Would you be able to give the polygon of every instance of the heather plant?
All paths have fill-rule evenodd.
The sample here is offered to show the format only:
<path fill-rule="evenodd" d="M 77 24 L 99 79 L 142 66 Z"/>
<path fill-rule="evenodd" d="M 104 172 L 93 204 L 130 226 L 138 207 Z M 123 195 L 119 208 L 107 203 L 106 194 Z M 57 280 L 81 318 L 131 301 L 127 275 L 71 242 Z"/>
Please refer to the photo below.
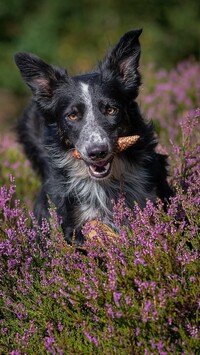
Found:
<path fill-rule="evenodd" d="M 113 215 L 119 231 L 111 236 L 99 220 L 95 225 L 88 223 L 83 230 L 87 240 L 82 248 L 77 249 L 75 245 L 69 246 L 63 238 L 60 221 L 52 204 L 50 211 L 51 217 L 49 223 L 45 219 L 40 227 L 28 208 L 19 199 L 18 185 L 24 185 L 32 174 L 28 166 L 24 166 L 24 161 L 16 146 L 11 143 L 2 150 L 2 186 L 0 190 L 0 347 L 2 354 L 20 355 L 25 354 L 151 354 L 157 355 L 178 354 L 191 355 L 200 353 L 200 330 L 199 317 L 200 305 L 199 262 L 200 240 L 199 235 L 200 201 L 199 120 L 200 110 L 193 110 L 180 120 L 178 137 L 176 141 L 171 136 L 171 143 L 167 147 L 171 152 L 171 180 L 175 193 L 166 212 L 160 200 L 155 207 L 149 200 L 142 211 L 136 204 L 133 212 L 125 206 L 123 192 L 119 197 L 118 202 L 113 205 Z M 10 169 L 15 178 L 11 174 L 8 181 L 9 164 L 6 171 L 3 159 L 14 162 L 12 150 L 20 161 L 17 171 Z M 26 193 L 31 201 L 31 194 L 27 187 L 23 186 L 20 193 Z M 35 193 L 36 181 L 28 187 Z"/>
<path fill-rule="evenodd" d="M 15 138 L 11 135 L 7 134 L 8 135 L 0 135 L 0 186 L 4 185 L 9 183 L 9 177 L 11 173 L 16 178 L 17 182 L 16 191 L 17 197 L 25 203 L 32 208 L 33 206 L 33 202 L 37 195 L 40 184 L 38 179 L 34 173 L 30 168 L 29 161 L 24 158 L 24 154 L 20 150 Z"/>
<path fill-rule="evenodd" d="M 145 115 L 149 119 L 153 119 L 155 123 L 158 132 L 161 137 L 162 141 L 168 144 L 169 138 L 174 139 L 180 139 L 180 123 L 183 117 L 187 115 L 189 112 L 198 108 L 200 101 L 200 64 L 191 60 L 179 63 L 176 68 L 169 71 L 162 69 L 156 71 L 153 65 L 150 65 L 146 68 L 144 68 L 144 83 L 141 92 L 141 98 L 140 98 Z"/>

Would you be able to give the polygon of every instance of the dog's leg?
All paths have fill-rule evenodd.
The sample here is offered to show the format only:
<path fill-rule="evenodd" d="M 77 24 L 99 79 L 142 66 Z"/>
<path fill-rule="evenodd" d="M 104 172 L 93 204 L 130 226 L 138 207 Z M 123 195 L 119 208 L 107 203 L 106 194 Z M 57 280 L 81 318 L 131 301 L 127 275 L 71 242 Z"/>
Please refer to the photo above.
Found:
<path fill-rule="evenodd" d="M 42 188 L 40 192 L 34 207 L 34 214 L 40 225 L 43 219 L 48 219 L 50 218 L 49 207 L 49 202 L 45 190 L 44 192 L 44 188 Z"/>
<path fill-rule="evenodd" d="M 75 230 L 74 228 L 69 226 L 68 227 L 64 227 L 63 225 L 64 236 L 66 241 L 71 245 L 74 243 L 75 245 L 80 246 L 84 244 L 85 238 L 83 234 L 82 233 L 81 229 L 79 229 Z"/>
<path fill-rule="evenodd" d="M 83 244 L 85 239 L 80 228 L 76 230 L 72 221 L 71 213 L 69 212 L 65 206 L 57 213 L 62 217 L 62 221 L 61 225 L 63 230 L 65 240 L 66 240 L 68 244 L 72 245 L 74 243 L 77 245 L 81 245 Z M 47 219 L 47 221 L 50 217 L 49 208 L 49 201 L 46 193 L 44 189 L 45 188 L 42 188 L 35 204 L 34 210 L 34 214 L 40 225 L 42 223 L 42 219 Z"/>

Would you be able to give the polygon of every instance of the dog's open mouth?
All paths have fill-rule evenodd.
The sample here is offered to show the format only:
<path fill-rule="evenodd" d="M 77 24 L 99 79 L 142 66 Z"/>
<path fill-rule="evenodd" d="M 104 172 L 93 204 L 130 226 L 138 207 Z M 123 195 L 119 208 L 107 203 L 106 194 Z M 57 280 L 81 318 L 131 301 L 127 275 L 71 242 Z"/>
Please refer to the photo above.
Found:
<path fill-rule="evenodd" d="M 91 176 L 92 177 L 98 179 L 104 178 L 108 176 L 110 174 L 111 168 L 111 161 L 107 161 L 103 162 L 99 162 L 94 164 L 90 164 L 89 167 L 89 172 Z"/>

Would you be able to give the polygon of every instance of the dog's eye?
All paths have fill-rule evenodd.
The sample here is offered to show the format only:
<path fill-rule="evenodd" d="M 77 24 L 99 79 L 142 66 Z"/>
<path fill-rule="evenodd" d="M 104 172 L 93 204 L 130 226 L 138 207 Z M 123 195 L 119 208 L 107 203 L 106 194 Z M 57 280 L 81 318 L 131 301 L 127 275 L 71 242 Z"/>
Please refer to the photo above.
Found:
<path fill-rule="evenodd" d="M 114 115 L 117 111 L 117 108 L 115 107 L 107 107 L 106 110 L 106 115 L 112 115 L 110 116 Z"/>
<path fill-rule="evenodd" d="M 78 119 L 78 115 L 74 113 L 72 113 L 67 116 L 68 118 L 69 119 L 73 121 L 77 120 Z"/>

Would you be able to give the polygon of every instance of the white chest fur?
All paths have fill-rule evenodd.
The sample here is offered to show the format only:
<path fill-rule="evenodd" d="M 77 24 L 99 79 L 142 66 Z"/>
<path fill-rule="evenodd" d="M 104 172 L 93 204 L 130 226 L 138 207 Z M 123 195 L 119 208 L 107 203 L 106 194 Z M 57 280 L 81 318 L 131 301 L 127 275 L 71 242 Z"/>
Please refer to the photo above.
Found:
<path fill-rule="evenodd" d="M 68 176 L 67 180 L 62 179 L 62 183 L 63 187 L 62 192 L 62 197 L 69 198 L 72 196 L 75 201 L 74 211 L 75 215 L 75 223 L 76 227 L 79 227 L 89 220 L 92 220 L 98 217 L 105 223 L 111 226 L 113 225 L 113 214 L 112 210 L 113 206 L 113 199 L 115 202 L 119 198 L 120 192 L 124 193 L 125 200 L 128 207 L 133 208 L 135 202 L 137 202 L 141 208 L 145 206 L 147 199 L 156 200 L 155 190 L 147 191 L 147 183 L 149 179 L 147 173 L 143 167 L 132 164 L 125 159 L 115 156 L 113 160 L 111 176 L 103 181 L 92 179 L 88 173 L 88 169 L 86 165 L 83 161 L 72 159 L 70 154 L 62 158 L 55 160 L 57 166 L 66 168 Z"/>

